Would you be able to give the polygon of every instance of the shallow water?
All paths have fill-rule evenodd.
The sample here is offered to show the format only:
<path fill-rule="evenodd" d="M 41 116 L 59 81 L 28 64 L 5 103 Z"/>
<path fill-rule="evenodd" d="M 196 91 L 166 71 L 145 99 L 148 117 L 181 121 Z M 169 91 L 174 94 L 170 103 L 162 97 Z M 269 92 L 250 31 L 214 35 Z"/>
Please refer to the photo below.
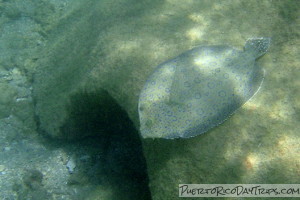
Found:
<path fill-rule="evenodd" d="M 140 1 L 134 0 L 76 0 L 52 1 L 38 0 L 26 2 L 19 0 L 8 1 L 0 0 L 0 159 L 0 198 L 5 199 L 83 199 L 140 199 L 133 194 L 144 194 L 149 199 L 148 184 L 153 199 L 178 199 L 178 184 L 185 183 L 299 183 L 300 150 L 299 127 L 300 112 L 299 94 L 300 83 L 299 20 L 299 1 L 259 1 L 233 0 L 229 1 L 191 0 Z M 264 83 L 256 95 L 225 123 L 203 135 L 191 139 L 167 140 L 138 139 L 139 122 L 137 109 L 138 97 L 147 78 L 157 65 L 195 46 L 223 44 L 242 48 L 246 39 L 252 37 L 272 37 L 272 44 L 268 53 L 258 61 L 266 72 Z M 66 166 L 71 158 L 77 165 L 72 175 Z M 133 171 L 141 172 L 132 176 Z"/>

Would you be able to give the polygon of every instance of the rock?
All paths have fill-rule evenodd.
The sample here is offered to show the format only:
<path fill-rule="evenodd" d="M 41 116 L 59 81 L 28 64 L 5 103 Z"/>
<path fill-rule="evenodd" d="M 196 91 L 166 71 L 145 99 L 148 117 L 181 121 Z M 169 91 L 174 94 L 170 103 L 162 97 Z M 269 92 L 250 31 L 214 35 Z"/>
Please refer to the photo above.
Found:
<path fill-rule="evenodd" d="M 46 134 L 55 138 L 66 137 L 72 139 L 87 136 L 76 132 L 74 116 L 84 116 L 94 112 L 81 112 L 83 115 L 73 115 L 77 108 L 82 111 L 90 109 L 100 101 L 113 100 L 124 109 L 138 129 L 139 125 L 137 110 L 138 97 L 146 79 L 157 65 L 163 61 L 171 58 L 199 43 L 230 43 L 235 42 L 237 46 L 241 46 L 244 39 L 256 35 L 274 36 L 274 46 L 270 48 L 270 53 L 260 60 L 267 72 L 265 82 L 259 93 L 239 110 L 235 115 L 223 124 L 203 135 L 188 139 L 169 140 L 157 139 L 143 139 L 144 154 L 146 158 L 152 196 L 153 200 L 168 199 L 178 199 L 178 184 L 193 183 L 299 183 L 299 124 L 297 120 L 300 108 L 298 86 L 300 60 L 295 59 L 298 55 L 296 47 L 284 43 L 288 34 L 295 44 L 299 43 L 294 29 L 278 17 L 282 8 L 265 2 L 254 5 L 250 2 L 238 3 L 233 6 L 212 1 L 184 4 L 180 1 L 165 2 L 164 7 L 160 8 L 156 1 L 128 2 L 129 6 L 125 9 L 117 3 L 111 4 L 101 1 L 92 4 L 79 3 L 76 12 L 71 12 L 55 25 L 55 30 L 49 34 L 49 40 L 41 57 L 34 80 L 34 94 L 36 105 L 36 115 L 39 120 L 40 129 Z M 294 110 L 292 115 L 284 115 L 286 106 Z M 105 115 L 101 115 L 104 126 L 115 119 L 105 119 Z M 228 30 L 228 34 L 218 37 L 223 30 Z M 203 8 L 212 7 L 209 12 Z M 274 58 L 278 59 L 276 63 L 271 62 Z M 86 135 L 97 134 L 92 131 Z M 260 29 L 251 29 L 258 26 Z M 250 11 L 245 13 L 240 10 Z M 283 101 L 287 97 L 289 101 Z M 113 110 L 105 110 L 109 113 Z"/>
<path fill-rule="evenodd" d="M 66 165 L 67 168 L 70 174 L 74 173 L 74 171 L 76 167 L 76 163 L 74 158 L 72 156 L 68 161 Z"/>

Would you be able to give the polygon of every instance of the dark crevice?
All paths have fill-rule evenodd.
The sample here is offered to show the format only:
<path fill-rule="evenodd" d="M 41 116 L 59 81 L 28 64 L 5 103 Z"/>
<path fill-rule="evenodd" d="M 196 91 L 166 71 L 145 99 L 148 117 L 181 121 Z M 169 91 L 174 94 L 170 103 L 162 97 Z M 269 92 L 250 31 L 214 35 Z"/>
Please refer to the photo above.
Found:
<path fill-rule="evenodd" d="M 126 113 L 107 92 L 103 90 L 92 92 L 83 92 L 72 95 L 68 109 L 68 119 L 65 124 L 61 129 L 64 139 L 60 140 L 47 138 L 45 142 L 49 147 L 56 148 L 63 148 L 69 154 L 73 155 L 78 162 L 75 172 L 71 174 L 69 184 L 71 187 L 75 185 L 77 186 L 89 184 L 90 186 L 104 185 L 112 190 L 112 199 L 128 199 L 132 200 L 136 199 L 151 200 L 150 191 L 148 187 L 148 178 L 145 159 L 143 155 L 142 144 L 138 132 L 129 118 Z M 82 155 L 89 155 L 88 161 L 82 161 Z"/>

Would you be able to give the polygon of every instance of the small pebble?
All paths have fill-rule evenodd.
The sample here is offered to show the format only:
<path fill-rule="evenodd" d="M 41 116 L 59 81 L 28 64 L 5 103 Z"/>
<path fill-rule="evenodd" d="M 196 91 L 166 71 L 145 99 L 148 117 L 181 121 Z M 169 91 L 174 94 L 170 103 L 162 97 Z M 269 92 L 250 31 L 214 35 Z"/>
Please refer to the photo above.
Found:
<path fill-rule="evenodd" d="M 3 149 L 4 151 L 8 151 L 12 148 L 8 147 L 4 147 Z"/>
<path fill-rule="evenodd" d="M 5 166 L 4 165 L 0 165 L 0 172 L 3 172 L 5 170 Z"/>
<path fill-rule="evenodd" d="M 75 168 L 76 168 L 76 164 L 74 158 L 70 158 L 66 165 L 67 168 L 70 174 L 72 174 L 73 173 Z"/>

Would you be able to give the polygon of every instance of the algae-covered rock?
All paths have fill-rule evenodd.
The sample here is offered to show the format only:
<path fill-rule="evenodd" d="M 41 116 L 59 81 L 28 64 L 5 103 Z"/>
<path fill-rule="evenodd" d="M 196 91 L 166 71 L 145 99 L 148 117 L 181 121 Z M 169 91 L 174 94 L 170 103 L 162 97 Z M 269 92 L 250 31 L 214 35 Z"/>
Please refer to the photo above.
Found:
<path fill-rule="evenodd" d="M 138 116 L 136 110 L 139 92 L 144 80 L 143 77 L 148 76 L 143 71 L 150 71 L 150 65 L 148 56 L 152 46 L 147 46 L 152 38 L 145 38 L 145 41 L 138 39 L 130 33 L 128 28 L 122 30 L 126 25 L 134 26 L 131 22 L 132 19 L 125 17 L 135 12 L 137 19 L 144 14 L 139 9 L 150 9 L 156 5 L 151 3 L 148 8 L 144 7 L 143 3 L 134 3 L 130 4 L 130 8 L 124 10 L 122 6 L 116 6 L 118 1 L 113 4 L 102 2 L 91 1 L 94 3 L 90 4 L 79 5 L 62 20 L 52 26 L 55 28 L 49 34 L 49 40 L 38 62 L 38 68 L 34 78 L 34 96 L 36 100 L 36 113 L 39 119 L 40 127 L 45 133 L 54 137 L 63 137 L 62 127 L 64 127 L 70 117 L 67 108 L 72 106 L 73 96 L 82 93 L 106 90 L 128 113 L 133 122 L 138 126 Z M 145 46 L 148 50 L 144 52 L 140 51 L 139 45 Z M 143 23 L 139 21 L 140 26 L 145 30 L 146 28 Z M 120 24 L 114 22 L 117 20 L 125 20 Z"/>
<path fill-rule="evenodd" d="M 74 116 L 77 106 L 84 116 L 84 109 L 91 109 L 83 102 L 95 102 L 111 97 L 124 109 L 138 129 L 137 105 L 139 94 L 147 78 L 158 64 L 175 56 L 196 45 L 230 44 L 236 46 L 242 46 L 245 39 L 260 36 L 271 37 L 273 42 L 269 53 L 260 59 L 259 63 L 266 71 L 265 83 L 257 95 L 247 103 L 231 118 L 223 124 L 202 135 L 193 138 L 169 140 L 157 139 L 143 139 L 144 154 L 146 158 L 152 198 L 156 200 L 165 199 L 178 199 L 178 184 L 193 183 L 299 183 L 299 117 L 300 106 L 299 101 L 299 41 L 295 25 L 299 23 L 299 18 L 291 17 L 292 21 L 288 23 L 277 14 L 282 12 L 286 18 L 285 3 L 265 1 L 254 4 L 249 1 L 185 1 L 165 1 L 163 5 L 154 1 L 127 1 L 123 3 L 117 0 L 110 3 L 104 1 L 78 4 L 72 12 L 66 13 L 60 22 L 52 26 L 53 30 L 49 34 L 48 43 L 39 61 L 39 67 L 34 80 L 34 91 L 36 114 L 39 121 L 40 128 L 44 133 L 53 137 L 64 137 L 66 133 L 68 138 L 84 137 L 76 127 Z M 109 118 L 103 125 L 114 122 L 114 118 Z M 296 7 L 300 5 L 297 1 L 290 1 Z M 106 91 L 97 95 L 97 91 Z M 88 101 L 83 94 L 88 94 Z M 105 116 L 100 116 L 106 121 Z"/>

